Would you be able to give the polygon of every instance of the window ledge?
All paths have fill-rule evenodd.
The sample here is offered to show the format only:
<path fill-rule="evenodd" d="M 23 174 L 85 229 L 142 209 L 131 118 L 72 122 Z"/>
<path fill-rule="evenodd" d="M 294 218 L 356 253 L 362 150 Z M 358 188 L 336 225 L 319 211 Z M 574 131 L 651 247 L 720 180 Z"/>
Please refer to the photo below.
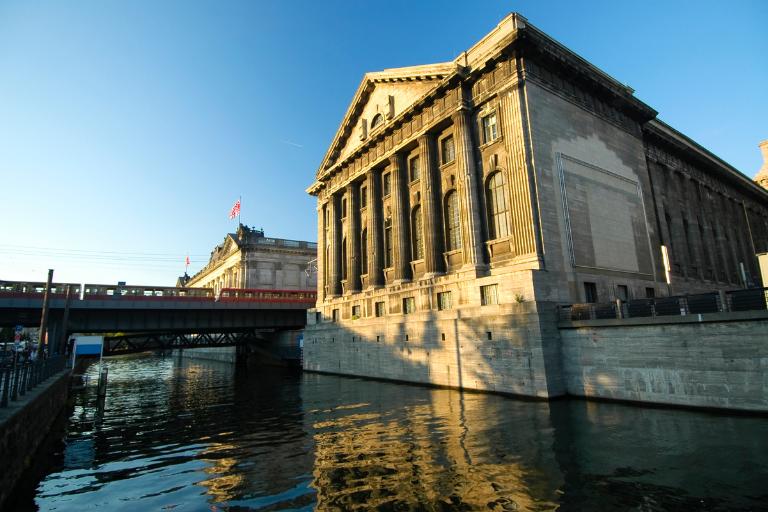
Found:
<path fill-rule="evenodd" d="M 494 145 L 499 142 L 503 140 L 503 136 L 499 135 L 497 138 L 491 141 L 481 144 L 478 149 L 483 150 Z"/>
<path fill-rule="evenodd" d="M 488 240 L 484 243 L 488 246 L 497 244 L 505 242 L 510 240 L 511 237 L 512 236 L 508 235 L 506 236 L 494 239 Z"/>

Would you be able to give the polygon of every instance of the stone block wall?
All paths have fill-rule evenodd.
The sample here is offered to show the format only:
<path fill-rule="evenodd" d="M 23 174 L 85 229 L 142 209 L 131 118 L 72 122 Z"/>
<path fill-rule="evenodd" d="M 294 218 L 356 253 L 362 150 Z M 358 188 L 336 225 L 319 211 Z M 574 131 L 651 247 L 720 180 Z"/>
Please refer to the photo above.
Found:
<path fill-rule="evenodd" d="M 237 355 L 237 347 L 232 346 L 230 347 L 215 347 L 188 349 L 180 350 L 175 352 L 177 355 L 188 358 L 229 363 L 235 363 Z"/>
<path fill-rule="evenodd" d="M 567 393 L 575 396 L 636 401 L 675 405 L 763 411 L 768 411 L 768 315 L 765 311 L 739 315 L 741 319 L 732 322 L 734 314 L 691 315 L 673 320 L 637 319 L 631 324 L 627 321 L 588 322 L 594 325 L 561 329 L 563 368 Z"/>
<path fill-rule="evenodd" d="M 434 385 L 506 393 L 543 398 L 561 395 L 564 391 L 559 364 L 558 334 L 554 318 L 554 305 L 546 303 L 524 302 L 517 304 L 495 305 L 444 311 L 429 311 L 385 317 L 363 318 L 343 323 L 325 322 L 308 326 L 304 343 L 304 370 L 371 377 Z"/>
<path fill-rule="evenodd" d="M 305 336 L 303 366 L 305 370 L 376 378 L 542 398 L 565 395 L 672 405 L 768 412 L 768 312 L 723 313 L 670 318 L 603 320 L 558 324 L 553 303 L 526 302 L 439 312 L 426 312 L 377 318 L 363 318 L 346 323 L 324 322 L 308 326 Z"/>
<path fill-rule="evenodd" d="M 69 372 L 67 371 L 51 378 L 26 395 L 23 404 L 0 410 L 0 459 L 2 466 L 0 473 L 0 510 L 21 476 L 32 463 L 38 448 L 49 433 L 51 426 L 66 406 L 69 386 Z"/>

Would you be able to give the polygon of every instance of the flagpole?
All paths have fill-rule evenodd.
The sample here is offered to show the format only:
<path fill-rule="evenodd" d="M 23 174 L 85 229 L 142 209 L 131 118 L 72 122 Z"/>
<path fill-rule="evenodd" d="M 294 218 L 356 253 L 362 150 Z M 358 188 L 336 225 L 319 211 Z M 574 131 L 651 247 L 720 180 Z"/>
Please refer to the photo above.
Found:
<path fill-rule="evenodd" d="M 240 194 L 238 201 L 240 207 L 238 210 L 238 228 L 241 223 L 240 214 L 242 207 L 241 199 L 241 195 Z"/>

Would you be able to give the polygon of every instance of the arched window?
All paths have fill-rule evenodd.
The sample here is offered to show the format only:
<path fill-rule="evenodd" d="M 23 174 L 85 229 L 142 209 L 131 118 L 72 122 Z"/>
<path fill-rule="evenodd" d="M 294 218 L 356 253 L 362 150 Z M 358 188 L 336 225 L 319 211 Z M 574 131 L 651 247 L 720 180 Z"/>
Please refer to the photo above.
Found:
<path fill-rule="evenodd" d="M 341 267 L 341 279 L 346 281 L 347 277 L 347 253 L 348 255 L 347 246 L 347 241 L 346 236 L 342 241 Z"/>
<path fill-rule="evenodd" d="M 491 174 L 486 183 L 487 218 L 489 229 L 489 238 L 493 240 L 505 237 L 509 235 L 508 212 L 504 179 L 502 173 L 498 171 Z"/>
<path fill-rule="evenodd" d="M 371 128 L 372 130 L 379 126 L 383 123 L 383 116 L 380 114 L 376 114 L 373 119 L 371 123 Z"/>
<path fill-rule="evenodd" d="M 414 260 L 424 259 L 424 246 L 423 239 L 422 218 L 420 205 L 417 205 L 412 212 L 411 228 L 412 238 L 412 252 Z"/>
<path fill-rule="evenodd" d="M 368 251 L 369 251 L 367 243 L 367 230 L 363 228 L 361 235 L 361 248 L 360 252 L 361 256 L 361 273 L 366 274 L 368 273 Z"/>
<path fill-rule="evenodd" d="M 455 190 L 451 190 L 445 197 L 444 219 L 445 225 L 446 246 L 447 251 L 459 250 L 462 246 L 460 220 L 458 200 L 458 196 Z"/>

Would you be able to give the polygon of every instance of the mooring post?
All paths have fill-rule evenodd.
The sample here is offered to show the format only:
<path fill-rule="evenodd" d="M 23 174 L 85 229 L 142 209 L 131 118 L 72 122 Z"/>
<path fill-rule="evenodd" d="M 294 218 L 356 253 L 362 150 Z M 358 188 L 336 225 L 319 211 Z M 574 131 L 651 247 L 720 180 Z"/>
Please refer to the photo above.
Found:
<path fill-rule="evenodd" d="M 106 393 L 107 382 L 108 376 L 108 367 L 103 366 L 100 371 L 98 386 L 98 391 L 97 393 L 99 398 L 105 397 Z"/>

